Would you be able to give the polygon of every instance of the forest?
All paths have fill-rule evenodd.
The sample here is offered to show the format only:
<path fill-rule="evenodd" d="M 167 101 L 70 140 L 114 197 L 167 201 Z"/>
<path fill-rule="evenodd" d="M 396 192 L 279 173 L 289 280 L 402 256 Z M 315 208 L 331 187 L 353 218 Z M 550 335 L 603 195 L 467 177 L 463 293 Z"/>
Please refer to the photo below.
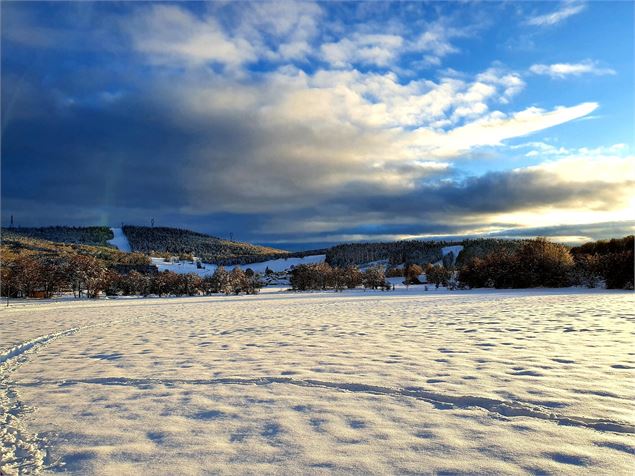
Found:
<path fill-rule="evenodd" d="M 483 257 L 492 253 L 500 253 L 514 251 L 522 245 L 523 240 L 484 239 L 468 239 L 456 242 L 407 240 L 395 242 L 382 242 L 343 244 L 334 246 L 326 251 L 326 261 L 333 266 L 360 265 L 371 262 L 381 262 L 389 266 L 405 263 L 411 263 L 425 266 L 430 263 L 436 263 L 442 261 L 442 248 L 457 245 L 462 245 L 463 249 L 456 258 L 456 265 L 461 266 L 476 257 Z"/>
<path fill-rule="evenodd" d="M 351 265 L 359 265 L 379 261 L 392 265 L 403 263 L 411 263 L 424 264 L 436 262 L 442 259 L 441 248 L 450 244 L 443 242 L 408 240 L 409 241 L 341 244 L 328 249 L 326 253 L 326 262 L 332 266 L 343 267 Z"/>
<path fill-rule="evenodd" d="M 71 227 L 66 226 L 51 226 L 47 227 L 15 227 L 2 229 L 2 234 L 9 233 L 13 235 L 18 235 L 27 238 L 41 239 L 59 243 L 80 244 L 96 246 L 108 246 L 107 241 L 113 239 L 113 233 L 110 228 L 103 226 Z"/>
<path fill-rule="evenodd" d="M 241 242 L 225 240 L 204 234 L 184 229 L 161 227 L 145 227 L 124 225 L 123 230 L 130 243 L 133 251 L 156 256 L 178 256 L 183 259 L 191 259 L 193 255 L 205 262 L 223 265 L 246 264 L 265 261 L 290 255 L 285 251 Z"/>
<path fill-rule="evenodd" d="M 387 290 L 391 288 L 390 283 L 386 280 L 385 269 L 381 266 L 372 266 L 362 272 L 356 266 L 338 267 L 333 267 L 326 263 L 300 265 L 291 270 L 291 274 L 290 283 L 293 290 L 303 291 L 310 290 L 325 290 L 332 289 L 339 291 L 346 289 L 352 289 L 362 286 L 367 289 L 380 289 Z"/>
<path fill-rule="evenodd" d="M 521 247 L 525 240 L 516 240 L 489 238 L 479 238 L 477 239 L 467 239 L 462 242 L 463 249 L 459 254 L 456 261 L 456 266 L 460 267 L 477 257 L 482 258 L 491 254 L 503 254 L 515 252 Z"/>
<path fill-rule="evenodd" d="M 140 253 L 124 253 L 112 248 L 54 242 L 28 237 L 4 230 L 0 250 L 0 295 L 7 297 L 32 297 L 49 298 L 55 295 L 72 292 L 76 297 L 96 298 L 103 294 L 111 296 L 120 295 L 190 295 L 220 293 L 229 294 L 256 293 L 260 285 L 257 277 L 250 270 L 244 271 L 237 268 L 228 273 L 221 265 L 212 276 L 202 278 L 194 274 L 178 274 L 170 271 L 158 272 L 148 256 Z"/>
<path fill-rule="evenodd" d="M 123 230 L 134 252 L 164 257 L 176 256 L 182 259 L 191 259 L 194 255 L 206 262 L 225 265 L 246 264 L 284 257 L 300 257 L 310 253 L 317 254 L 318 250 L 290 253 L 286 251 L 242 242 L 226 240 L 189 230 L 165 227 L 153 227 L 124 225 Z M 114 238 L 110 228 L 103 226 L 72 227 L 68 226 L 51 226 L 49 227 L 20 227 L 2 228 L 2 234 L 11 237 L 20 236 L 26 238 L 44 240 L 59 243 L 88 245 L 115 249 L 108 241 Z"/>
<path fill-rule="evenodd" d="M 0 292 L 2 296 L 21 297 L 49 297 L 72 289 L 73 285 L 83 284 L 88 295 L 96 296 L 100 289 L 96 289 L 96 284 L 107 270 L 122 269 L 127 271 L 135 269 L 148 272 L 152 269 L 150 257 L 137 253 L 125 253 L 109 247 L 56 242 L 30 237 L 4 229 L 2 235 L 2 244 L 0 248 Z"/>

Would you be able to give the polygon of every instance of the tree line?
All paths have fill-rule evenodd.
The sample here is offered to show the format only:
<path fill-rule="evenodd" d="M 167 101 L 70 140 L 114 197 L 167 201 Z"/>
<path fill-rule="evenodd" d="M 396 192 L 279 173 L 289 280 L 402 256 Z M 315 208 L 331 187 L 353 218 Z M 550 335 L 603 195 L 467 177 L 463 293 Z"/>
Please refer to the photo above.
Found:
<path fill-rule="evenodd" d="M 434 284 L 437 288 L 441 286 L 447 287 L 452 283 L 454 286 L 454 274 L 449 264 L 439 265 L 433 265 L 429 262 L 425 267 L 415 264 L 406 265 L 403 269 L 396 269 L 390 273 L 392 276 L 404 276 L 404 284 L 409 285 L 415 285 L 422 284 L 420 277 L 425 274 L 426 283 Z"/>
<path fill-rule="evenodd" d="M 442 247 L 449 244 L 442 242 L 407 240 L 406 241 L 371 243 L 360 243 L 337 245 L 327 250 L 326 257 L 326 262 L 332 266 L 343 267 L 381 261 L 391 265 L 403 263 L 415 263 L 424 265 L 442 260 Z"/>
<path fill-rule="evenodd" d="M 391 288 L 391 284 L 387 281 L 384 268 L 380 266 L 373 266 L 361 272 L 356 266 L 338 267 L 333 267 L 325 262 L 314 264 L 304 264 L 294 267 L 291 271 L 290 283 L 293 290 L 303 291 L 312 290 L 327 290 L 332 289 L 338 291 L 346 289 L 352 289 L 362 286 L 367 289 L 378 289 L 387 290 Z"/>
<path fill-rule="evenodd" d="M 464 247 L 456 258 L 455 267 L 461 267 L 475 258 L 481 258 L 493 254 L 504 254 L 516 252 L 521 247 L 525 240 L 489 238 L 477 238 L 475 239 L 467 239 L 460 243 Z"/>
<path fill-rule="evenodd" d="M 201 277 L 196 274 L 178 274 L 171 271 L 140 272 L 133 268 L 138 265 L 131 265 L 126 272 L 118 272 L 115 267 L 93 256 L 82 254 L 63 256 L 50 256 L 27 254 L 8 256 L 4 252 L 0 272 L 0 294 L 5 297 L 19 298 L 32 297 L 49 298 L 57 294 L 72 292 L 75 297 L 97 298 L 102 294 L 109 296 L 146 296 L 150 295 L 165 296 L 204 295 L 217 293 L 230 294 L 256 294 L 261 286 L 256 275 L 250 270 L 244 271 L 237 267 L 230 272 L 225 270 L 222 266 L 217 268 L 212 276 Z M 142 269 L 148 269 L 147 265 L 141 265 Z"/>
<path fill-rule="evenodd" d="M 47 227 L 20 227 L 2 228 L 2 234 L 4 235 L 8 233 L 24 237 L 51 241 L 61 243 L 90 245 L 97 246 L 108 246 L 107 241 L 114 238 L 113 232 L 109 227 L 101 226 L 74 227 L 66 226 L 49 226 Z"/>
<path fill-rule="evenodd" d="M 213 274 L 202 277 L 194 273 L 180 274 L 169 271 L 165 271 L 152 274 L 144 274 L 134 271 L 124 275 L 112 273 L 103 288 L 103 292 L 109 296 L 125 295 L 130 296 L 142 296 L 155 295 L 160 297 L 167 296 L 186 296 L 220 294 L 230 295 L 249 294 L 257 294 L 262 286 L 257 276 L 250 270 L 244 271 L 237 266 L 229 272 L 220 265 Z"/>
<path fill-rule="evenodd" d="M 551 242 L 543 238 L 522 241 L 516 249 L 508 249 L 488 254 L 483 257 L 474 257 L 458 268 L 458 281 L 462 286 L 474 288 L 484 287 L 505 288 L 560 287 L 576 285 L 595 287 L 601 284 L 610 289 L 633 289 L 634 274 L 633 236 L 602 242 L 590 243 L 571 249 L 563 245 Z"/>

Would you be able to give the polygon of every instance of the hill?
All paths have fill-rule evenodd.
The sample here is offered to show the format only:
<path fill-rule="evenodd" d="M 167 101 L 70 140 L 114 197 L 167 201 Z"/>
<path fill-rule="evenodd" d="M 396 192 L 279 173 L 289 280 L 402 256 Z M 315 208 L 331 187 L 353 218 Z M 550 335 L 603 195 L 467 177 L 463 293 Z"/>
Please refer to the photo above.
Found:
<path fill-rule="evenodd" d="M 461 250 L 455 258 L 455 265 L 460 266 L 477 257 L 482 258 L 492 253 L 507 253 L 516 251 L 522 244 L 523 240 L 483 239 L 467 239 L 457 242 L 408 240 L 393 242 L 358 243 L 336 245 L 326 251 L 326 262 L 333 266 L 361 265 L 372 262 L 382 262 L 388 265 L 396 265 L 412 263 L 422 265 L 440 262 L 443 258 L 443 248 L 456 248 Z"/>
<path fill-rule="evenodd" d="M 196 256 L 206 262 L 225 265 L 254 263 L 287 256 L 301 255 L 303 253 L 292 253 L 282 250 L 240 242 L 225 240 L 201 233 L 183 229 L 162 227 L 124 226 L 123 230 L 130 243 L 132 252 L 148 255 L 163 256 L 174 255 L 184 257 Z M 99 253 L 106 254 L 115 248 L 108 242 L 115 237 L 110 228 L 102 226 L 79 227 L 57 226 L 46 227 L 2 228 L 3 239 L 13 243 L 18 239 L 21 247 L 33 240 L 34 248 L 51 249 L 53 243 L 90 246 L 100 248 Z M 49 243 L 43 247 L 40 241 Z"/>
<path fill-rule="evenodd" d="M 108 246 L 107 241 L 112 239 L 114 235 L 110 228 L 103 226 L 73 227 L 64 226 L 51 226 L 47 227 L 34 227 L 2 228 L 2 235 L 9 233 L 13 236 L 19 236 L 44 240 L 52 242 L 74 244 L 79 244 L 95 246 Z"/>
<path fill-rule="evenodd" d="M 290 255 L 287 251 L 247 243 L 225 240 L 212 236 L 188 230 L 175 228 L 159 227 L 123 226 L 123 230 L 130 243 L 132 251 L 157 256 L 167 255 L 190 256 L 195 256 L 206 262 L 225 265 L 238 264 L 246 264 L 270 260 Z"/>
<path fill-rule="evenodd" d="M 19 233 L 14 229 L 2 229 L 2 240 L 0 249 L 3 260 L 12 255 L 35 255 L 47 258 L 54 258 L 62 256 L 70 256 L 79 254 L 92 256 L 108 264 L 133 264 L 146 265 L 150 264 L 150 258 L 138 253 L 125 253 L 108 246 L 97 246 L 67 242 L 59 242 L 26 235 L 21 228 Z M 70 240 L 72 236 L 82 236 L 82 232 L 72 232 L 66 234 L 63 232 L 57 236 Z M 65 227 L 49 227 L 52 229 Z"/>
<path fill-rule="evenodd" d="M 185 229 L 166 227 L 151 227 L 126 225 L 122 229 L 132 252 L 153 256 L 164 257 L 178 256 L 184 259 L 191 259 L 194 255 L 204 262 L 223 265 L 248 264 L 284 258 L 300 258 L 310 255 L 326 254 L 326 261 L 333 266 L 362 265 L 372 262 L 383 262 L 390 265 L 405 263 L 425 264 L 439 262 L 442 258 L 442 248 L 453 243 L 422 241 L 415 240 L 394 242 L 341 244 L 325 249 L 293 252 L 241 242 L 226 240 L 206 234 Z M 20 246 L 24 246 L 32 238 L 35 248 L 51 248 L 53 243 L 71 245 L 81 245 L 99 248 L 101 254 L 107 254 L 115 248 L 112 244 L 114 234 L 111 228 L 103 226 L 75 227 L 63 226 L 2 228 L 3 238 L 14 240 L 18 237 L 23 237 Z M 41 246 L 41 241 L 49 242 L 46 246 Z M 95 254 L 98 250 L 92 250 L 90 254 Z"/>
<path fill-rule="evenodd" d="M 442 260 L 442 248 L 448 244 L 441 242 L 407 240 L 409 241 L 341 244 L 328 249 L 326 255 L 326 262 L 332 266 L 343 267 L 351 265 L 360 265 L 373 262 L 384 262 L 391 265 L 396 265 L 404 263 L 411 263 L 424 264 L 436 262 Z"/>

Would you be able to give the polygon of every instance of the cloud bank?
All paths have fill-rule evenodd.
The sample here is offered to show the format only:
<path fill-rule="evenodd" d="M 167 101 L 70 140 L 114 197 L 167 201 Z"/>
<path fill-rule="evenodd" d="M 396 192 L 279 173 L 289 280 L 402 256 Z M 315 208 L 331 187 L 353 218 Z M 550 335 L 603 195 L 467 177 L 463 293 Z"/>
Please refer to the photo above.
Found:
<path fill-rule="evenodd" d="M 242 238 L 271 243 L 324 243 L 346 239 L 371 239 L 485 232 L 557 224 L 557 216 L 575 217 L 582 223 L 624 220 L 633 209 L 633 157 L 628 146 L 604 150 L 602 154 L 557 147 L 546 142 L 511 143 L 590 115 L 601 106 L 594 100 L 537 104 L 516 101 L 530 89 L 527 75 L 496 60 L 467 72 L 442 67 L 444 61 L 461 54 L 485 27 L 478 17 L 467 23 L 457 14 L 441 14 L 418 5 L 388 6 L 386 15 L 369 12 L 365 4 L 336 6 L 308 3 L 198 4 L 198 9 L 179 4 L 141 4 L 113 6 L 49 6 L 55 15 L 45 15 L 30 5 L 3 7 L 3 36 L 3 142 L 2 146 L 3 214 L 16 213 L 24 225 L 54 222 L 85 223 L 143 222 L 156 215 L 164 225 L 189 226 L 218 234 L 244 229 Z M 528 71 L 560 78 L 586 73 L 612 74 L 591 63 L 534 64 Z M 468 169 L 489 153 L 501 161 L 523 156 L 524 165 L 472 172 Z M 566 4 L 557 17 L 529 20 L 533 25 L 554 24 L 583 10 L 579 4 Z M 41 59 L 25 68 L 25 61 L 34 54 Z"/>

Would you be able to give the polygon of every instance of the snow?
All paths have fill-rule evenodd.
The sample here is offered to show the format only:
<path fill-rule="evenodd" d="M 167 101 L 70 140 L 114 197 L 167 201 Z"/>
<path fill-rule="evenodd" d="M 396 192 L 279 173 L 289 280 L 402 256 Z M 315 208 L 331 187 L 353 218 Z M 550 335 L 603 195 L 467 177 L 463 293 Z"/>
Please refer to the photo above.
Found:
<path fill-rule="evenodd" d="M 279 272 L 288 270 L 293 267 L 303 264 L 315 264 L 325 262 L 326 255 L 320 254 L 322 255 L 312 255 L 300 258 L 285 258 L 273 260 L 260 263 L 255 263 L 242 266 L 243 269 L 250 268 L 255 272 L 263 274 L 268 268 L 275 272 Z"/>
<path fill-rule="evenodd" d="M 113 239 L 106 241 L 110 244 L 114 246 L 121 251 L 126 252 L 132 252 L 131 246 L 122 228 L 110 228 L 114 235 Z"/>
<path fill-rule="evenodd" d="M 245 270 L 249 268 L 257 273 L 264 274 L 268 267 L 271 271 L 278 272 L 285 271 L 301 264 L 312 264 L 324 262 L 326 255 L 312 255 L 301 258 L 284 258 L 249 264 L 232 266 L 226 266 L 225 269 L 230 270 L 237 266 Z M 206 263 L 202 263 L 203 269 L 198 269 L 196 263 L 187 261 L 165 262 L 164 258 L 152 258 L 152 264 L 156 265 L 159 271 L 167 270 L 182 274 L 194 273 L 203 276 L 213 274 L 217 267 L 215 264 Z"/>
<path fill-rule="evenodd" d="M 377 260 L 361 264 L 358 267 L 360 271 L 365 271 L 369 269 L 370 268 L 380 266 L 378 267 L 382 267 L 385 269 L 389 268 L 390 266 L 389 260 L 385 259 L 386 260 Z M 399 268 L 402 268 L 404 264 L 395 267 Z"/>
<path fill-rule="evenodd" d="M 635 355 L 631 346 L 635 325 L 635 296 L 632 292 L 574 289 L 515 291 L 424 291 L 421 285 L 391 292 L 367 291 L 299 293 L 271 292 L 250 296 L 24 302 L 0 309 L 0 435 L 3 471 L 11 475 L 17 465 L 80 474 L 342 474 L 476 474 L 631 474 L 635 459 Z"/>
<path fill-rule="evenodd" d="M 464 247 L 461 245 L 455 245 L 453 246 L 444 247 L 440 250 L 442 251 L 442 256 L 444 257 L 449 254 L 453 253 L 453 263 L 454 265 L 459 254 L 463 249 Z M 443 265 L 443 260 L 440 260 L 437 262 L 433 264 L 439 265 Z"/>
<path fill-rule="evenodd" d="M 454 245 L 456 246 L 443 247 L 442 250 L 442 256 L 446 256 L 447 254 L 452 253 L 454 254 L 455 259 L 463 249 L 464 247 L 461 245 Z"/>

